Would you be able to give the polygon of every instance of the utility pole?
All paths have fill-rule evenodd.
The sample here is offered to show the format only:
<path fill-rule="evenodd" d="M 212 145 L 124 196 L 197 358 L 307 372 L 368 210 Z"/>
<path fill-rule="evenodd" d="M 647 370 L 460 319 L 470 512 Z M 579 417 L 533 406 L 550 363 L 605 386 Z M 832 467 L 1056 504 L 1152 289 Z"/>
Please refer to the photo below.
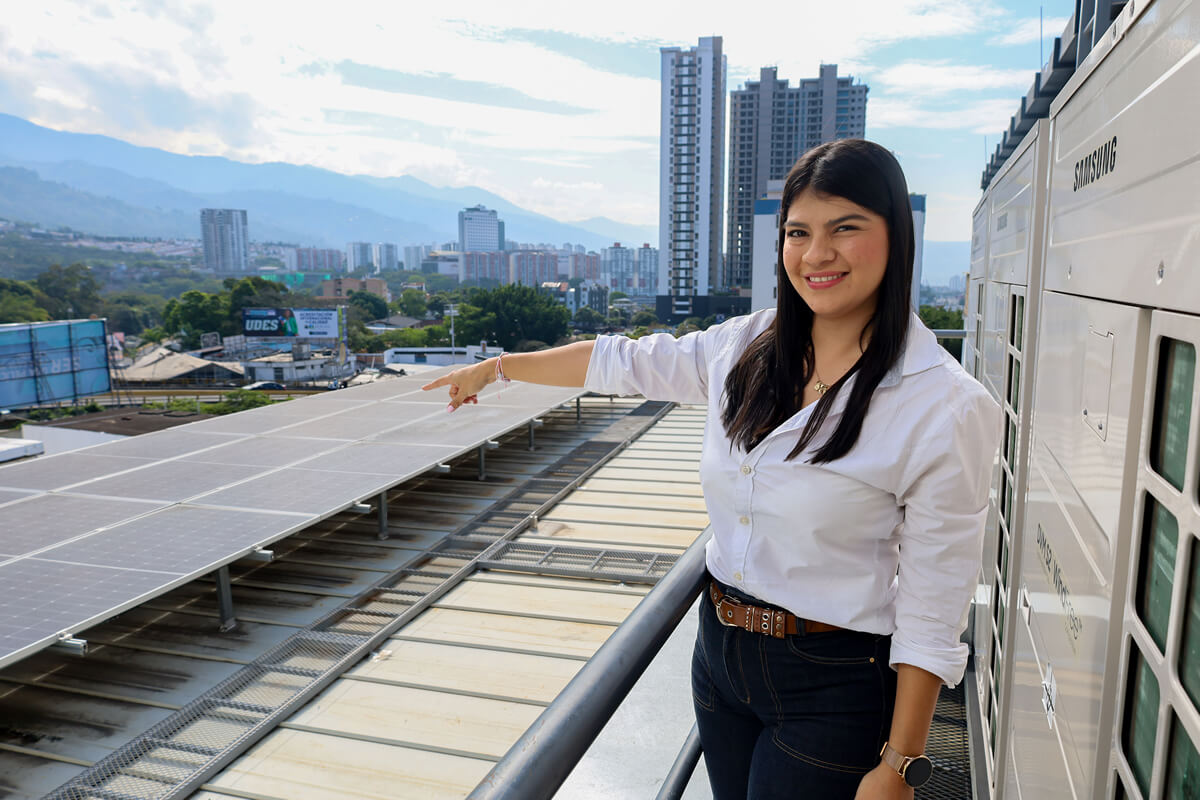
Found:
<path fill-rule="evenodd" d="M 449 304 L 446 308 L 445 314 L 451 318 L 451 330 L 452 364 L 457 364 L 457 355 L 455 347 L 455 331 L 454 320 L 458 313 L 456 304 Z"/>

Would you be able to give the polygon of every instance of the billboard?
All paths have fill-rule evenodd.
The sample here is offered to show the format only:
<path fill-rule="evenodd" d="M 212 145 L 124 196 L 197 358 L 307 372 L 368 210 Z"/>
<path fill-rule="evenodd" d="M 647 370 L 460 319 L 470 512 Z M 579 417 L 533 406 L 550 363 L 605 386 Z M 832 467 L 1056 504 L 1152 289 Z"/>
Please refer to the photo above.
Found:
<path fill-rule="evenodd" d="M 295 339 L 316 339 L 339 340 L 345 336 L 345 307 L 330 308 L 243 308 L 242 331 L 247 338 Z"/>
<path fill-rule="evenodd" d="M 54 402 L 72 401 L 78 398 L 111 391 L 105 320 L 80 320 L 36 323 L 0 324 L 0 408 L 19 408 Z"/>

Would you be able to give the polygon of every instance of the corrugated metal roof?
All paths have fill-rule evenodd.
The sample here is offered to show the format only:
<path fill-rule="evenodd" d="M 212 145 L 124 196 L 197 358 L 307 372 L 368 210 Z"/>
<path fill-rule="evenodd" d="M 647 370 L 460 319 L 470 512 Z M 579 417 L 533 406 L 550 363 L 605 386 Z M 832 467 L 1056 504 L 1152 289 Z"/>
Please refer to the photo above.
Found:
<path fill-rule="evenodd" d="M 394 588 L 430 590 L 469 561 L 455 552 L 431 558 L 423 552 L 491 508 L 516 485 L 639 406 L 641 401 L 588 398 L 577 426 L 574 410 L 550 413 L 531 453 L 524 434 L 511 434 L 487 457 L 488 481 L 475 480 L 475 463 L 462 463 L 448 476 L 415 478 L 392 494 L 388 541 L 376 541 L 376 522 L 341 514 L 277 544 L 275 563 L 233 565 L 238 630 L 218 633 L 214 583 L 197 580 L 87 632 L 93 651 L 84 659 L 47 651 L 0 672 L 0 797 L 33 798 L 51 791 L 295 634 L 402 567 L 421 566 Z M 594 577 L 553 577 L 489 570 L 469 575 L 290 717 L 192 796 L 200 798 L 462 797 L 478 782 L 636 605 L 648 588 Z M 676 408 L 517 538 L 520 543 L 679 555 L 707 524 L 696 475 L 704 415 L 698 410 Z M 327 630 L 351 630 L 376 608 L 395 607 L 395 597 L 381 595 L 336 620 Z M 121 779 L 120 789 L 131 796 L 152 797 L 162 790 L 148 765 L 146 776 Z M 273 673 L 272 681 L 247 687 L 259 703 L 290 691 L 285 673 Z M 197 731 L 198 741 L 220 731 Z"/>

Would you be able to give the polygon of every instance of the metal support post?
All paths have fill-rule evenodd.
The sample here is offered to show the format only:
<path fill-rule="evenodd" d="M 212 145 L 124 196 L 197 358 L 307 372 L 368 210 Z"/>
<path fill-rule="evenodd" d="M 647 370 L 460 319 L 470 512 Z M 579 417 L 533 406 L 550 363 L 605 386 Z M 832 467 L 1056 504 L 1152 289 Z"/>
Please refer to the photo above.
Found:
<path fill-rule="evenodd" d="M 581 424 L 581 398 L 577 397 L 575 401 L 576 418 L 576 422 Z"/>
<path fill-rule="evenodd" d="M 388 501 L 386 490 L 380 493 L 378 501 L 378 540 L 386 540 L 388 537 Z"/>
<path fill-rule="evenodd" d="M 482 481 L 486 479 L 486 444 L 481 444 L 478 449 L 478 480 Z"/>
<path fill-rule="evenodd" d="M 543 420 L 535 418 L 530 420 L 528 424 L 528 431 L 529 443 L 528 447 L 529 451 L 533 451 L 536 449 L 535 444 L 535 428 L 543 426 Z"/>
<path fill-rule="evenodd" d="M 219 568 L 215 574 L 218 599 L 218 606 L 220 623 L 219 629 L 222 633 L 231 631 L 236 627 L 237 621 L 234 612 L 229 567 L 227 564 Z"/>

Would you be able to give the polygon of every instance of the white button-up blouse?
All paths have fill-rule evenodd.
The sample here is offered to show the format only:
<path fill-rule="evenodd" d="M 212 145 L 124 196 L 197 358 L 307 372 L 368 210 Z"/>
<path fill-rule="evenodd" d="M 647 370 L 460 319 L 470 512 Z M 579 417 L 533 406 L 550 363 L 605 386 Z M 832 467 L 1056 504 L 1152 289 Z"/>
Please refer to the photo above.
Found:
<path fill-rule="evenodd" d="M 960 640 L 978 574 L 993 463 L 1000 439 L 1001 410 L 991 396 L 951 358 L 914 314 L 902 357 L 877 387 L 855 446 L 839 460 L 817 465 L 807 463 L 841 418 L 851 385 L 842 386 L 814 442 L 793 460 L 786 460 L 816 404 L 804 407 L 747 453 L 731 443 L 720 420 L 726 377 L 748 344 L 772 323 L 775 311 L 771 308 L 678 338 L 663 333 L 634 340 L 613 335 L 597 338 L 584 387 L 598 392 L 708 405 L 700 475 L 713 535 L 705 551 L 708 570 L 719 580 L 804 618 L 861 631 L 892 635 L 891 662 L 919 666 L 955 686 L 964 674 L 969 649 Z"/>

